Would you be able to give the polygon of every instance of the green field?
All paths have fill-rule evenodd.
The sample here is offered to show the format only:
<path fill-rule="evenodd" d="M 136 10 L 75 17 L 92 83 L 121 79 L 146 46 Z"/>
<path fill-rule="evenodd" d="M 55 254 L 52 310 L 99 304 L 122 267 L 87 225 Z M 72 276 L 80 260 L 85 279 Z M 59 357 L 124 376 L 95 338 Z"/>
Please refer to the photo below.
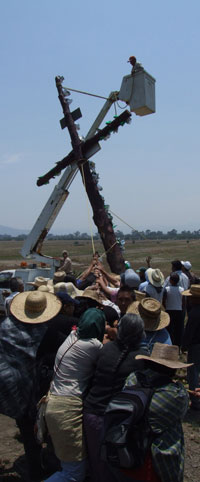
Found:
<path fill-rule="evenodd" d="M 147 256 L 152 256 L 152 267 L 157 267 L 161 269 L 165 275 L 169 274 L 171 267 L 170 261 L 174 259 L 189 260 L 192 264 L 192 268 L 196 274 L 200 276 L 200 240 L 193 240 L 188 243 L 186 240 L 175 240 L 155 241 L 143 240 L 134 242 L 128 241 L 125 244 L 124 259 L 130 261 L 133 268 L 136 269 L 140 266 L 145 265 L 145 260 Z M 43 253 L 50 256 L 56 257 L 61 255 L 63 249 L 67 249 L 71 258 L 74 263 L 74 268 L 75 274 L 79 274 L 90 262 L 92 254 L 92 245 L 90 241 L 70 241 L 53 240 L 44 242 L 43 249 Z M 20 254 L 20 250 L 22 246 L 22 242 L 16 241 L 0 241 L 0 268 L 3 269 L 18 266 L 23 259 Z M 95 241 L 95 248 L 102 254 L 104 250 L 101 242 Z M 106 256 L 103 256 L 104 263 L 106 266 Z M 29 263 L 34 262 L 30 260 Z"/>

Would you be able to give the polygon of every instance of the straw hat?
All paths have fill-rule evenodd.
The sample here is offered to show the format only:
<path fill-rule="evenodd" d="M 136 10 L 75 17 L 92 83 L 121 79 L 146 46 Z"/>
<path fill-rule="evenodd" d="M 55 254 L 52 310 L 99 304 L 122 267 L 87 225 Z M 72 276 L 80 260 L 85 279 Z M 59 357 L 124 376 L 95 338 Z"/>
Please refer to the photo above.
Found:
<path fill-rule="evenodd" d="M 145 331 L 155 331 L 160 330 L 168 326 L 170 322 L 170 318 L 167 312 L 162 311 L 160 302 L 153 298 L 148 297 L 143 299 L 139 302 L 133 302 L 128 308 L 127 313 L 134 313 L 140 315 L 144 322 Z"/>
<path fill-rule="evenodd" d="M 55 271 L 53 278 L 54 284 L 64 281 L 65 277 L 66 277 L 66 273 L 63 271 L 57 271 L 56 273 Z"/>
<path fill-rule="evenodd" d="M 85 292 L 82 290 L 80 290 L 76 287 L 75 286 L 72 282 L 66 282 L 67 292 L 72 298 L 75 298 L 77 296 L 83 296 L 81 295 Z"/>
<path fill-rule="evenodd" d="M 135 359 L 143 359 L 151 361 L 168 367 L 173 369 L 186 368 L 193 365 L 193 363 L 189 364 L 182 363 L 179 359 L 179 347 L 175 345 L 169 345 L 156 342 L 153 347 L 153 348 L 152 352 L 150 356 L 140 355 L 136 355 Z"/>
<path fill-rule="evenodd" d="M 37 288 L 40 286 L 45 285 L 47 285 L 48 278 L 45 278 L 41 276 L 37 276 L 39 277 L 35 277 L 34 282 L 27 282 L 28 285 L 31 285 Z"/>
<path fill-rule="evenodd" d="M 164 282 L 164 276 L 162 272 L 158 269 L 156 269 L 148 268 L 146 272 L 149 281 L 152 285 L 156 287 L 160 287 L 163 286 Z"/>
<path fill-rule="evenodd" d="M 83 294 L 83 290 L 80 290 L 77 288 L 75 286 L 72 282 L 66 282 L 68 283 L 62 282 L 61 282 L 54 285 L 54 293 L 56 294 L 59 292 L 63 292 L 67 293 L 73 298 L 77 297 L 75 296 L 80 296 Z"/>
<path fill-rule="evenodd" d="M 134 292 L 136 296 L 136 301 L 140 301 L 145 298 L 146 298 L 146 293 L 136 290 L 134 290 Z"/>
<path fill-rule="evenodd" d="M 180 293 L 184 296 L 189 296 L 198 297 L 196 298 L 200 297 L 200 285 L 198 285 L 194 284 L 189 287 L 191 288 Z"/>
<path fill-rule="evenodd" d="M 95 290 L 89 289 L 91 288 L 86 288 L 83 292 L 81 296 L 78 296 L 78 298 L 86 298 L 91 299 L 99 303 L 101 305 L 104 298 L 101 293 L 99 293 Z"/>
<path fill-rule="evenodd" d="M 47 284 L 48 285 L 43 285 L 39 286 L 37 291 L 44 292 L 48 292 L 52 293 L 54 292 L 53 290 L 53 286 L 51 286 Z"/>
<path fill-rule="evenodd" d="M 14 297 L 11 303 L 10 308 L 11 313 L 20 321 L 27 323 L 42 323 L 47 321 L 51 319 L 57 315 L 60 310 L 62 305 L 60 300 L 56 296 L 52 294 L 47 292 L 45 293 L 37 290 L 32 292 L 29 291 L 20 293 Z"/>

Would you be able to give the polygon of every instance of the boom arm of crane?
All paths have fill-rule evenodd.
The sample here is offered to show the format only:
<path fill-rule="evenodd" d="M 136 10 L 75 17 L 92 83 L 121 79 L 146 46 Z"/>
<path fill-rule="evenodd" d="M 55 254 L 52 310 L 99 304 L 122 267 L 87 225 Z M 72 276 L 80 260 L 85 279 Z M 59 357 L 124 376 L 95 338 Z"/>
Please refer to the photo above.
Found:
<path fill-rule="evenodd" d="M 46 204 L 25 241 L 22 248 L 21 253 L 24 258 L 31 258 L 41 262 L 43 262 L 55 267 L 59 265 L 59 260 L 55 258 L 42 254 L 41 251 L 43 242 L 55 220 L 58 214 L 69 194 L 69 188 L 78 171 L 77 163 L 74 161 L 71 165 L 66 168 L 59 182 L 55 187 Z M 103 120 L 113 103 L 117 99 L 118 92 L 113 92 L 112 91 L 87 134 L 86 140 L 93 136 Z M 88 150 L 85 157 L 88 159 L 102 148 L 98 143 Z"/>

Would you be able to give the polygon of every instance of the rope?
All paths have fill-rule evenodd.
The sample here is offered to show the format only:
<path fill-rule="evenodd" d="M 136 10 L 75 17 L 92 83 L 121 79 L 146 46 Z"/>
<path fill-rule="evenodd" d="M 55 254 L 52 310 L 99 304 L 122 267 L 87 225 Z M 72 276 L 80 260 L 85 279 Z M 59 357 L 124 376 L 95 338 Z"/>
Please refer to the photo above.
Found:
<path fill-rule="evenodd" d="M 67 87 L 63 87 L 66 89 L 70 91 L 71 91 L 87 95 L 103 99 L 108 100 L 110 100 L 106 97 L 95 94 L 90 93 L 88 92 L 82 91 L 75 89 Z"/>
<path fill-rule="evenodd" d="M 92 246 L 93 254 L 95 253 L 95 248 L 94 243 L 92 230 L 92 226 L 90 214 L 89 205 L 86 189 L 86 186 L 84 173 L 83 164 L 81 166 L 83 181 L 85 189 L 86 199 L 86 203 L 88 214 L 88 218 L 90 230 Z"/>
<path fill-rule="evenodd" d="M 111 213 L 112 214 L 116 217 L 126 225 L 132 229 L 132 230 L 136 232 L 137 230 L 130 225 L 117 215 L 112 211 L 109 209 L 109 210 Z"/>
<path fill-rule="evenodd" d="M 113 245 L 106 251 L 104 251 L 102 255 L 100 255 L 101 258 L 109 252 L 117 243 L 117 242 L 116 240 L 114 244 L 113 242 Z"/>

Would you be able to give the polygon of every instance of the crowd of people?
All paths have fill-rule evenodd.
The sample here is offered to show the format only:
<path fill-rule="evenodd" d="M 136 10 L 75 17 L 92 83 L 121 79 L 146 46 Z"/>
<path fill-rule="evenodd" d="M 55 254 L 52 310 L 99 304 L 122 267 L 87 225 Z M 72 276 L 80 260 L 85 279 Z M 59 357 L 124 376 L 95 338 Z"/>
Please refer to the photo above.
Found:
<path fill-rule="evenodd" d="M 199 374 L 200 370 L 200 332 L 198 327 L 200 312 L 200 281 L 191 271 L 190 261 L 173 261 L 170 275 L 166 279 L 160 269 L 151 267 L 149 258 L 148 265 L 135 270 L 126 261 L 124 271 L 120 276 L 107 272 L 97 252 L 93 255 L 90 265 L 78 279 L 73 275 L 72 264 L 67 252 L 64 250 L 60 268 L 56 271 L 52 280 L 37 276 L 31 284 L 30 291 L 24 291 L 22 279 L 13 277 L 11 284 L 11 293 L 5 297 L 5 313 L 0 313 L 0 413 L 15 419 L 23 440 L 30 482 L 36 481 L 109 482 L 143 481 L 182 482 L 184 471 L 184 444 L 182 422 L 187 410 L 200 410 Z M 146 422 L 150 428 L 152 437 L 142 466 L 127 468 L 114 466 L 100 456 L 105 429 L 105 413 L 109 403 L 117 394 L 134 386 L 148 387 L 153 391 L 146 417 Z M 48 431 L 47 446 L 38 443 L 36 436 L 36 418 L 38 401 L 46 394 L 45 420 Z M 189 391 L 176 378 L 176 369 L 187 369 Z"/>

